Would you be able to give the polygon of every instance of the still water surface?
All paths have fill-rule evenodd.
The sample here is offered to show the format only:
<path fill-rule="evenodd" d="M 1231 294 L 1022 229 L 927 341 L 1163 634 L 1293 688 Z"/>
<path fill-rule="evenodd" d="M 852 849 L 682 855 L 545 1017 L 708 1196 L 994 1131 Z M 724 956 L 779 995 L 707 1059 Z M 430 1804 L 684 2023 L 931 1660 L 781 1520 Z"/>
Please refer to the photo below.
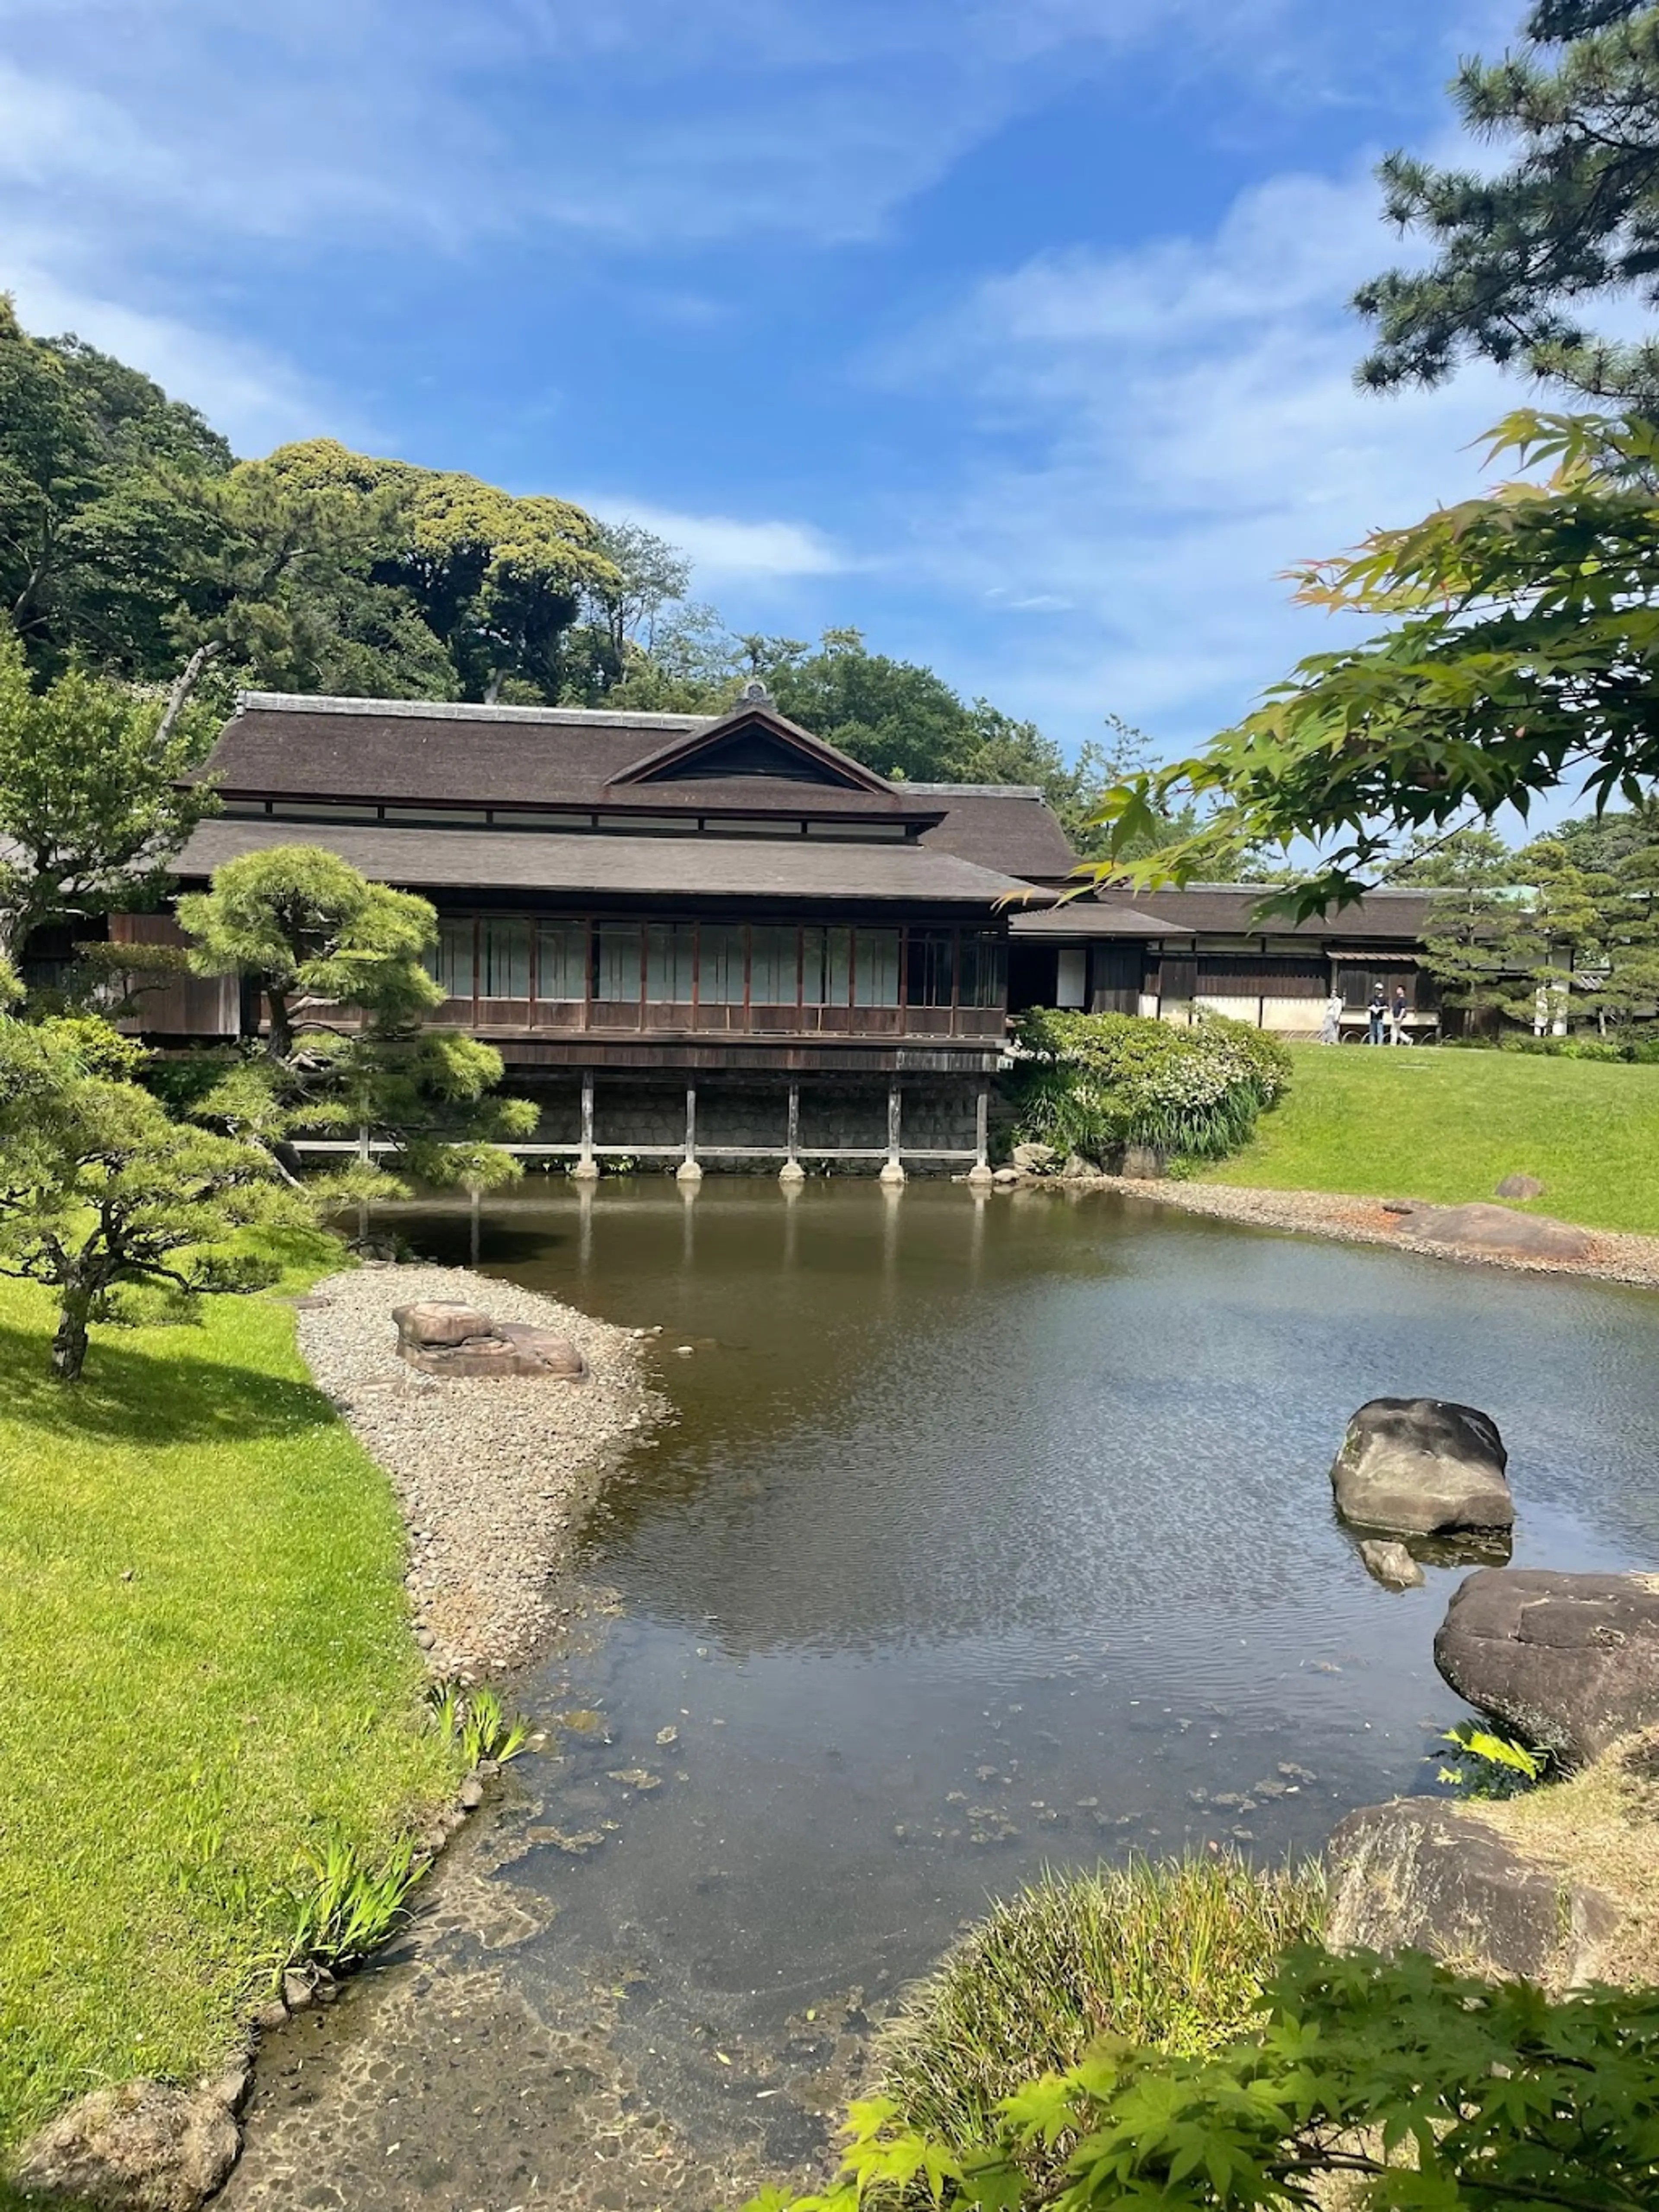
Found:
<path fill-rule="evenodd" d="M 1575 1568 L 1651 1564 L 1659 1546 L 1651 1361 L 1659 1304 L 1640 1291 L 1504 1273 L 1240 1229 L 1104 1195 L 975 1198 L 960 1188 L 829 1183 L 788 1199 L 770 1183 L 731 1181 L 688 1198 L 658 1182 L 520 1195 L 484 1214 L 481 1266 L 627 1326 L 664 1325 L 655 1356 L 678 1417 L 625 1468 L 585 1535 L 580 1571 L 620 1606 L 584 1655 L 553 1659 L 526 1690 L 532 1709 L 592 1708 L 604 1725 L 526 1775 L 539 1805 L 512 1876 L 557 1900 L 552 1925 L 513 1955 L 528 1994 L 578 1971 L 629 1990 L 623 2028 L 662 2104 L 689 2127 L 718 2126 L 722 2103 L 789 2130 L 786 2023 L 858 1994 L 872 2008 L 940 1952 L 964 1917 L 1042 1868 L 1231 1840 L 1266 1857 L 1317 1846 L 1346 1808 L 1433 1783 L 1433 1736 L 1462 1711 L 1431 1668 L 1431 1641 L 1462 1567 L 1430 1567 L 1426 1589 L 1395 1596 L 1370 1582 L 1331 1510 L 1327 1470 L 1350 1412 L 1374 1395 L 1437 1395 L 1486 1407 L 1504 1431 L 1520 1510 L 1516 1563 Z M 466 1260 L 466 1216 L 431 1211 L 410 1224 L 423 1250 Z M 574 1854 L 550 1835 L 605 1838 Z"/>

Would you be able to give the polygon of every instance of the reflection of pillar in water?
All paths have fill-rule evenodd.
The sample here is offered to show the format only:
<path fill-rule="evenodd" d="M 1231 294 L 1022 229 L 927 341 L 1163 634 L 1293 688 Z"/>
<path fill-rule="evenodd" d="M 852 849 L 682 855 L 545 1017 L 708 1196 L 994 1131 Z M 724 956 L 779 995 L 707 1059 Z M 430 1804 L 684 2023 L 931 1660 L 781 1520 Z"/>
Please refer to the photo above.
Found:
<path fill-rule="evenodd" d="M 585 1278 L 590 1268 L 592 1254 L 592 1224 L 596 1192 L 592 1181 L 581 1180 L 576 1183 L 579 1218 L 578 1254 L 579 1272 Z"/>
<path fill-rule="evenodd" d="M 969 1280 L 975 1287 L 981 1279 L 986 1230 L 986 1214 L 989 1194 L 986 1187 L 972 1187 L 970 1196 L 971 1217 L 969 1237 Z"/>
<path fill-rule="evenodd" d="M 678 1188 L 683 1204 L 683 1267 L 689 1274 L 693 1266 L 695 1251 L 695 1218 L 700 1188 L 700 1179 L 679 1182 Z"/>
<path fill-rule="evenodd" d="M 802 1186 L 799 1181 L 789 1181 L 780 1183 L 784 1203 L 784 1232 L 782 1265 L 785 1273 L 793 1273 L 798 1264 L 799 1224 L 799 1206 Z"/>
<path fill-rule="evenodd" d="M 880 1184 L 883 1211 L 883 1279 L 884 1299 L 890 1307 L 896 1298 L 898 1244 L 902 1203 L 902 1186 L 896 1182 Z"/>

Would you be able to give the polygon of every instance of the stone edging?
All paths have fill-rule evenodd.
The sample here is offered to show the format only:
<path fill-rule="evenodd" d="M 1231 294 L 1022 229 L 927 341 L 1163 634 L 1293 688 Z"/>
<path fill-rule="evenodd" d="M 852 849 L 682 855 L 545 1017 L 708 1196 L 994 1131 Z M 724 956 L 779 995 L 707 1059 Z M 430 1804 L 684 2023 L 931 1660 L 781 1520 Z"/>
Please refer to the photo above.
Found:
<path fill-rule="evenodd" d="M 1592 1255 L 1582 1261 L 1506 1254 L 1413 1237 L 1403 1225 L 1407 1217 L 1389 1214 L 1380 1200 L 1364 1196 L 1191 1182 L 1139 1180 L 1104 1173 L 1075 1176 L 1020 1176 L 1006 1188 L 1070 1193 L 1099 1190 L 1245 1225 L 1289 1231 L 1337 1241 L 1377 1245 L 1454 1263 L 1659 1288 L 1659 1238 L 1628 1232 L 1591 1231 Z"/>

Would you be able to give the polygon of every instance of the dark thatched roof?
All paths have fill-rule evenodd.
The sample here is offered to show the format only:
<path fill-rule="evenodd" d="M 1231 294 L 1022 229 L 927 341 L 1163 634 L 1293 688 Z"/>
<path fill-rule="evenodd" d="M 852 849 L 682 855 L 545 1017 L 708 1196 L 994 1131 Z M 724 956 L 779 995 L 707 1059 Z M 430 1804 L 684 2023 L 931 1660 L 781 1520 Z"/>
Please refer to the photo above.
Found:
<path fill-rule="evenodd" d="M 791 839 L 730 839 L 308 824 L 220 817 L 201 823 L 173 866 L 179 878 L 198 880 L 233 857 L 285 844 L 310 844 L 336 852 L 369 878 L 415 890 L 499 890 L 651 901 L 701 896 L 760 900 L 788 905 L 884 902 L 993 908 L 998 901 L 1027 888 L 1005 875 L 914 846 Z"/>

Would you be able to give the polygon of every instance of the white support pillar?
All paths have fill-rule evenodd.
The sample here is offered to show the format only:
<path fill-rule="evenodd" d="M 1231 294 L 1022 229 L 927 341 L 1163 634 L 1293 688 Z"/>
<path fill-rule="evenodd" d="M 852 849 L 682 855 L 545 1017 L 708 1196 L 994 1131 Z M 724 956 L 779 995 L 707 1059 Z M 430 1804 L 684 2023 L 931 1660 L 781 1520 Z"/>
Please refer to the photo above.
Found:
<path fill-rule="evenodd" d="M 977 1093 L 975 1110 L 975 1162 L 968 1176 L 969 1185 L 975 1188 L 987 1188 L 994 1181 L 988 1160 L 988 1128 L 989 1085 L 981 1082 Z"/>
<path fill-rule="evenodd" d="M 578 1182 L 590 1182 L 599 1179 L 599 1169 L 594 1152 L 594 1079 L 592 1069 L 584 1069 L 581 1078 L 580 1140 L 581 1150 L 572 1173 Z"/>
<path fill-rule="evenodd" d="M 703 1171 L 696 1158 L 696 1096 L 695 1085 L 689 1082 L 686 1088 L 686 1109 L 684 1154 L 677 1173 L 677 1181 L 684 1185 L 695 1185 L 702 1182 Z"/>
<path fill-rule="evenodd" d="M 805 1173 L 799 1158 L 799 1083 L 793 1079 L 788 1085 L 787 1121 L 787 1152 L 785 1162 L 780 1171 L 779 1182 L 787 1187 L 799 1186 L 805 1182 Z"/>
<path fill-rule="evenodd" d="M 889 1083 L 887 1157 L 880 1171 L 879 1181 L 889 1187 L 901 1186 L 906 1179 L 901 1157 L 902 1121 L 902 1099 L 899 1081 L 895 1078 Z"/>

